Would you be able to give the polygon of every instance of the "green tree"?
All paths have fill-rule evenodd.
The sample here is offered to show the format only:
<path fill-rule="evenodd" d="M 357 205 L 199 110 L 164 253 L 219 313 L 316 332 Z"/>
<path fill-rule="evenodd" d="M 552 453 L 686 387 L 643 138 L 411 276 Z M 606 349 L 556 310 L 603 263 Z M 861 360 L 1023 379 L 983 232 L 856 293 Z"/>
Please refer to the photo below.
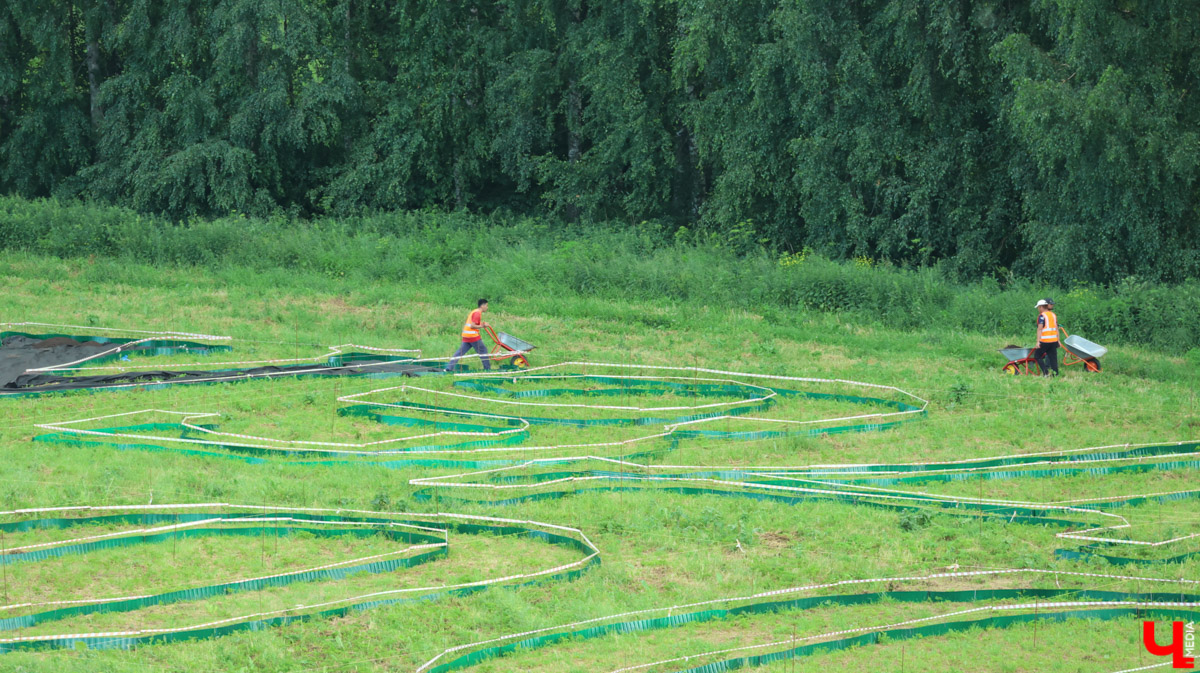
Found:
<path fill-rule="evenodd" d="M 182 218 L 229 213 L 339 214 L 414 208 L 504 210 L 620 226 L 648 219 L 699 228 L 734 247 L 816 248 L 836 257 L 862 256 L 908 265 L 933 265 L 966 278 L 1014 272 L 1061 282 L 1115 282 L 1128 275 L 1173 281 L 1199 272 L 1200 117 L 1194 99 L 1199 77 L 1197 12 L 1164 0 L 1081 3 L 1070 0 L 749 0 L 733 3 L 710 0 L 452 0 L 166 0 L 10 1 L 0 8 L 0 191 L 32 196 L 82 196 Z"/>
<path fill-rule="evenodd" d="M 1010 35 L 994 47 L 994 58 L 1002 65 L 1011 87 L 998 112 L 1022 150 L 1008 165 L 1022 195 L 1025 237 L 1030 246 L 1024 264 L 1028 272 L 1062 283 L 1073 281 L 1109 282 L 1133 273 L 1150 279 L 1177 280 L 1200 272 L 1200 203 L 1196 197 L 1200 178 L 1200 105 L 1195 94 L 1200 86 L 1200 14 L 1189 3 L 1121 1 L 1105 4 L 1045 0 L 1035 3 L 1037 31 Z"/>
<path fill-rule="evenodd" d="M 46 196 L 56 192 L 62 181 L 90 162 L 93 152 L 93 134 L 87 110 L 87 89 L 78 73 L 83 72 L 85 43 L 80 5 L 70 1 L 12 0 L 0 8 L 0 174 L 0 188 L 29 196 Z"/>

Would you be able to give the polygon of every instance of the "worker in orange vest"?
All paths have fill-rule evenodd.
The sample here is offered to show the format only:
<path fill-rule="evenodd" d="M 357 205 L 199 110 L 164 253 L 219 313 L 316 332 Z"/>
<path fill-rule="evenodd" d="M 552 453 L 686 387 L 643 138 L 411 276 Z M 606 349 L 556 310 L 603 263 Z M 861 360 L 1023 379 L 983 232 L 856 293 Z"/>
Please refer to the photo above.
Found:
<path fill-rule="evenodd" d="M 1034 352 L 1034 357 L 1041 371 L 1043 376 L 1049 376 L 1051 371 L 1057 376 L 1059 372 L 1057 353 L 1059 346 L 1059 329 L 1056 316 L 1052 309 L 1054 305 L 1051 299 L 1040 299 L 1035 306 L 1039 312 L 1037 320 L 1037 346 Z"/>
<path fill-rule="evenodd" d="M 448 372 L 453 371 L 459 359 L 473 349 L 480 356 L 484 371 L 490 371 L 491 364 L 487 356 L 487 348 L 483 345 L 480 332 L 481 328 L 491 326 L 483 320 L 483 314 L 488 308 L 488 299 L 478 299 L 477 308 L 469 314 L 463 327 L 461 334 L 462 342 L 458 349 L 447 364 L 445 370 Z"/>

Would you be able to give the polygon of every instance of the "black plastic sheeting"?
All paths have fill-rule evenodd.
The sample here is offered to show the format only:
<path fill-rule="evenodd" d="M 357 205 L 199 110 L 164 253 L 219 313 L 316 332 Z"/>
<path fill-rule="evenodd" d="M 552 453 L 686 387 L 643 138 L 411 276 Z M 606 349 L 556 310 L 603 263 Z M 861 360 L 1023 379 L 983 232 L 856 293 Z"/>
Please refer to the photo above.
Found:
<path fill-rule="evenodd" d="M 13 335 L 5 338 L 0 343 L 0 387 L 20 387 L 17 383 L 27 370 L 58 366 L 95 356 L 118 347 L 120 344 L 91 341 L 80 341 L 64 336 L 56 336 L 48 338 L 40 338 L 22 335 Z M 146 349 L 141 344 L 128 346 L 121 350 L 131 351 Z"/>
<path fill-rule="evenodd" d="M 440 367 L 418 362 L 409 358 L 352 353 L 330 358 L 329 362 L 239 369 L 197 370 L 142 370 L 99 375 L 84 375 L 76 376 L 42 372 L 26 373 L 31 369 L 59 366 L 113 350 L 119 344 L 81 341 L 63 335 L 40 339 L 35 337 L 15 335 L 5 338 L 0 345 L 0 393 L 40 393 L 135 385 L 233 381 L 284 376 L 356 376 L 377 374 L 388 376 L 400 375 L 415 376 L 442 371 Z M 121 345 L 121 352 L 156 351 L 155 346 L 147 344 Z"/>
<path fill-rule="evenodd" d="M 12 387 L 24 390 L 43 392 L 142 384 L 168 383 L 215 382 L 286 376 L 311 375 L 316 376 L 347 376 L 377 374 L 397 374 L 413 376 L 442 371 L 441 368 L 415 364 L 410 361 L 396 362 L 381 359 L 375 362 L 361 361 L 351 366 L 330 366 L 309 364 L 285 366 L 270 366 L 242 369 L 210 370 L 167 370 L 130 372 L 106 375 L 82 376 L 31 375 L 17 377 Z"/>

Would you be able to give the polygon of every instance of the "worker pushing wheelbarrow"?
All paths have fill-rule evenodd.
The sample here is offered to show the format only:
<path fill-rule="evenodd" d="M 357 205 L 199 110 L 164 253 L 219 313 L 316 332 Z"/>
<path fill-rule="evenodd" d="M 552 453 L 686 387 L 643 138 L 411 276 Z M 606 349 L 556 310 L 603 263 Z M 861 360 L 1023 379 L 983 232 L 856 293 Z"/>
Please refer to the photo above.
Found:
<path fill-rule="evenodd" d="M 1090 372 L 1099 372 L 1101 368 L 1099 359 L 1108 352 L 1106 348 L 1077 335 L 1069 335 L 1057 322 L 1057 317 L 1052 311 L 1053 301 L 1048 299 L 1038 300 L 1037 307 L 1041 314 L 1038 320 L 1038 348 L 1024 348 L 1013 345 L 1006 346 L 998 351 L 1009 360 L 1002 368 L 1002 372 L 1012 375 L 1022 374 L 1047 376 L 1051 371 L 1058 374 L 1057 357 L 1057 350 L 1059 346 L 1059 331 L 1064 335 L 1060 345 L 1066 352 L 1063 365 L 1068 366 L 1083 364 L 1085 369 Z"/>
<path fill-rule="evenodd" d="M 529 363 L 525 355 L 535 347 L 533 345 L 509 334 L 498 332 L 489 324 L 483 320 L 483 315 L 488 309 L 488 300 L 480 299 L 477 304 L 477 308 L 469 314 L 462 330 L 462 343 L 444 368 L 448 372 L 454 371 L 460 358 L 473 350 L 478 356 L 485 371 L 490 371 L 492 362 L 510 359 L 515 366 L 528 367 Z M 496 345 L 490 353 L 482 342 L 481 331 L 486 332 Z"/>
<path fill-rule="evenodd" d="M 1068 335 L 1062 344 L 1066 354 L 1062 365 L 1067 366 L 1083 364 L 1086 371 L 1093 372 L 1101 371 L 1100 357 L 1107 353 L 1107 348 L 1076 335 Z M 1008 361 L 1002 368 L 1003 373 L 1012 375 L 1023 374 L 1036 376 L 1039 372 L 1036 361 L 1032 354 L 1034 349 L 1010 345 L 998 350 Z"/>

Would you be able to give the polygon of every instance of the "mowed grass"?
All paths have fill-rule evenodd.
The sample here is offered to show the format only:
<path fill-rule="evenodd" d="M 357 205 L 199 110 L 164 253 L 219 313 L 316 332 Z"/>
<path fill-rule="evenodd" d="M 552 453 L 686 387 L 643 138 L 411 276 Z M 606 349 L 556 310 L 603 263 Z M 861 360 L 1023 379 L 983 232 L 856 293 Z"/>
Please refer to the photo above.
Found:
<path fill-rule="evenodd" d="M 528 650 L 483 662 L 475 670 L 496 673 L 507 671 L 570 673 L 610 670 L 647 663 L 662 662 L 639 670 L 660 671 L 687 670 L 717 661 L 756 655 L 858 635 L 840 632 L 848 626 L 900 628 L 905 621 L 916 626 L 938 622 L 932 618 L 977 608 L 980 604 L 947 602 L 911 603 L 885 599 L 880 602 L 850 606 L 828 606 L 706 621 L 672 628 L 568 641 L 546 648 Z M 884 641 L 881 645 L 856 647 L 846 651 L 813 655 L 759 669 L 778 672 L 831 670 L 960 671 L 984 670 L 992 672 L 1037 670 L 1005 654 L 981 658 L 982 651 L 1037 653 L 1041 657 L 1061 656 L 1053 670 L 1076 671 L 1117 670 L 1134 662 L 1151 663 L 1154 658 L 1144 651 L 1139 655 L 1134 647 L 1140 643 L 1141 622 L 1130 617 L 1111 620 L 1080 620 L 1064 623 L 1019 624 L 1003 629 L 965 631 L 921 639 Z M 1032 608 L 956 615 L 947 621 L 981 620 L 993 615 L 1030 615 L 1036 611 Z M 988 603 L 996 608 L 1020 605 L 1024 601 L 1010 599 Z"/>
<path fill-rule="evenodd" d="M 365 462 L 314 467 L 282 460 L 253 465 L 227 458 L 34 442 L 38 424 L 137 412 L 219 413 L 220 430 L 289 441 L 364 442 L 419 433 L 336 415 L 336 397 L 415 382 L 404 379 L 285 379 L 0 401 L 0 506 L 4 509 L 77 505 L 218 502 L 271 506 L 466 512 L 580 527 L 603 552 L 603 564 L 574 583 L 489 591 L 472 597 L 367 611 L 340 618 L 203 641 L 119 651 L 18 653 L 0 656 L 0 670 L 107 670 L 388 671 L 413 669 L 448 646 L 584 619 L 819 582 L 925 573 L 948 567 L 1030 567 L 1168 578 L 1200 578 L 1200 562 L 1132 568 L 1054 560 L 1059 529 L 943 516 L 912 527 L 899 512 L 825 502 L 795 505 L 659 492 L 592 492 L 505 508 L 417 499 L 408 479 L 467 470 L 420 467 L 389 469 Z M 999 346 L 1030 341 L 1029 334 L 984 335 L 928 329 L 902 333 L 832 315 L 648 302 L 614 302 L 547 288 L 540 296 L 493 295 L 489 323 L 535 344 L 534 365 L 575 362 L 692 367 L 894 385 L 930 401 L 927 417 L 885 432 L 728 442 L 690 440 L 652 460 L 653 465 L 760 466 L 947 460 L 1198 438 L 1200 374 L 1178 354 L 1114 347 L 1097 375 L 1070 366 L 1058 380 L 1001 376 Z M 263 274 L 243 270 L 160 269 L 93 260 L 60 260 L 0 255 L 0 321 L 60 323 L 84 328 L 7 328 L 31 332 L 88 333 L 88 326 L 233 335 L 235 352 L 208 357 L 213 362 L 316 358 L 337 344 L 420 349 L 427 357 L 448 357 L 478 292 L 469 286 L 364 284 L 281 270 Z M 998 671 L 1061 670 L 1062 651 L 1076 652 L 1097 671 L 1145 664 L 1135 621 L 1049 625 L 1035 641 L 1030 628 L 904 644 L 907 670 L 952 670 L 974 660 Z M 905 490 L 1044 502 L 1185 490 L 1199 483 L 1195 469 L 1141 474 L 919 484 Z M 104 583 L 45 581 L 36 595 L 93 597 L 118 588 L 147 592 L 207 578 L 193 566 L 185 572 L 160 543 L 135 572 L 88 554 L 70 559 L 72 577 L 102 569 Z M 623 636 L 570 665 L 573 650 L 549 648 L 519 665 L 533 671 L 561 658 L 557 670 L 609 670 L 681 654 L 667 634 L 653 648 Z M 1196 530 L 1195 501 L 1120 509 L 1133 526 L 1121 534 L 1150 541 Z M 129 613 L 102 622 L 105 627 L 186 622 L 204 610 L 235 611 L 268 599 L 250 592 L 221 605 L 209 602 L 175 606 L 168 615 Z M 896 667 L 898 643 L 799 662 L 795 669 Z M 754 644 L 759 637 L 792 631 L 788 619 L 747 618 L 713 626 L 716 644 Z M 635 438 L 648 429 L 538 427 L 527 446 Z M 212 581 L 258 572 L 264 557 L 253 548 L 212 567 Z M 820 418 L 854 409 L 793 399 L 763 416 Z M 544 544 L 504 550 L 481 537 L 477 554 L 526 554 L 538 568 L 563 559 Z M 876 615 L 833 608 L 823 624 L 835 629 L 868 625 Z M 333 550 L 317 539 L 298 545 L 291 560 L 301 565 Z M 697 404 L 693 397 L 629 396 L 623 405 Z M 475 567 L 451 554 L 455 577 L 483 579 L 492 566 Z M 333 582 L 294 587 L 292 592 L 353 592 L 354 587 Z M 377 398 L 432 403 L 436 393 L 397 391 Z M 1166 557 L 1196 550 L 1195 538 L 1154 552 Z M 845 386 L 796 383 L 791 388 L 856 394 Z M 417 379 L 420 387 L 451 391 L 449 379 Z M 8 576 L 8 602 L 24 601 L 16 576 Z M 594 364 L 562 368 L 570 373 L 613 374 Z M 720 421 L 712 429 L 746 430 L 745 421 Z M 518 459 L 541 457 L 518 446 L 504 455 Z M 500 404 L 466 400 L 464 406 L 479 410 Z M 183 355 L 145 362 L 200 362 Z M 1061 306 L 1059 319 L 1070 330 L 1070 307 Z M 557 400 L 602 405 L 604 397 Z M 63 631 L 102 626 L 77 620 Z M 593 414 L 558 408 L 544 415 Z M 500 659 L 486 670 L 512 670 Z M 875 390 L 879 397 L 903 399 L 892 391 Z"/>
<path fill-rule="evenodd" d="M 348 544 L 345 539 L 298 541 L 267 534 L 258 539 L 242 540 L 240 544 L 163 544 L 127 550 L 123 553 L 102 552 L 36 564 L 38 572 L 19 566 L 10 570 L 11 598 L 24 601 L 69 600 L 84 597 L 111 597 L 163 592 L 279 574 L 404 549 L 404 544 Z M 331 604 L 358 596 L 467 583 L 489 578 L 534 572 L 576 561 L 578 552 L 519 538 L 484 535 L 453 535 L 451 553 L 445 558 L 385 573 L 359 573 L 338 581 L 292 583 L 288 586 L 217 596 L 209 599 L 152 606 L 133 612 L 93 615 L 19 629 L 18 635 L 109 632 L 140 628 L 164 628 L 199 625 L 218 620 L 271 612 L 302 613 L 300 606 Z M 433 592 L 411 591 L 413 598 Z"/>

